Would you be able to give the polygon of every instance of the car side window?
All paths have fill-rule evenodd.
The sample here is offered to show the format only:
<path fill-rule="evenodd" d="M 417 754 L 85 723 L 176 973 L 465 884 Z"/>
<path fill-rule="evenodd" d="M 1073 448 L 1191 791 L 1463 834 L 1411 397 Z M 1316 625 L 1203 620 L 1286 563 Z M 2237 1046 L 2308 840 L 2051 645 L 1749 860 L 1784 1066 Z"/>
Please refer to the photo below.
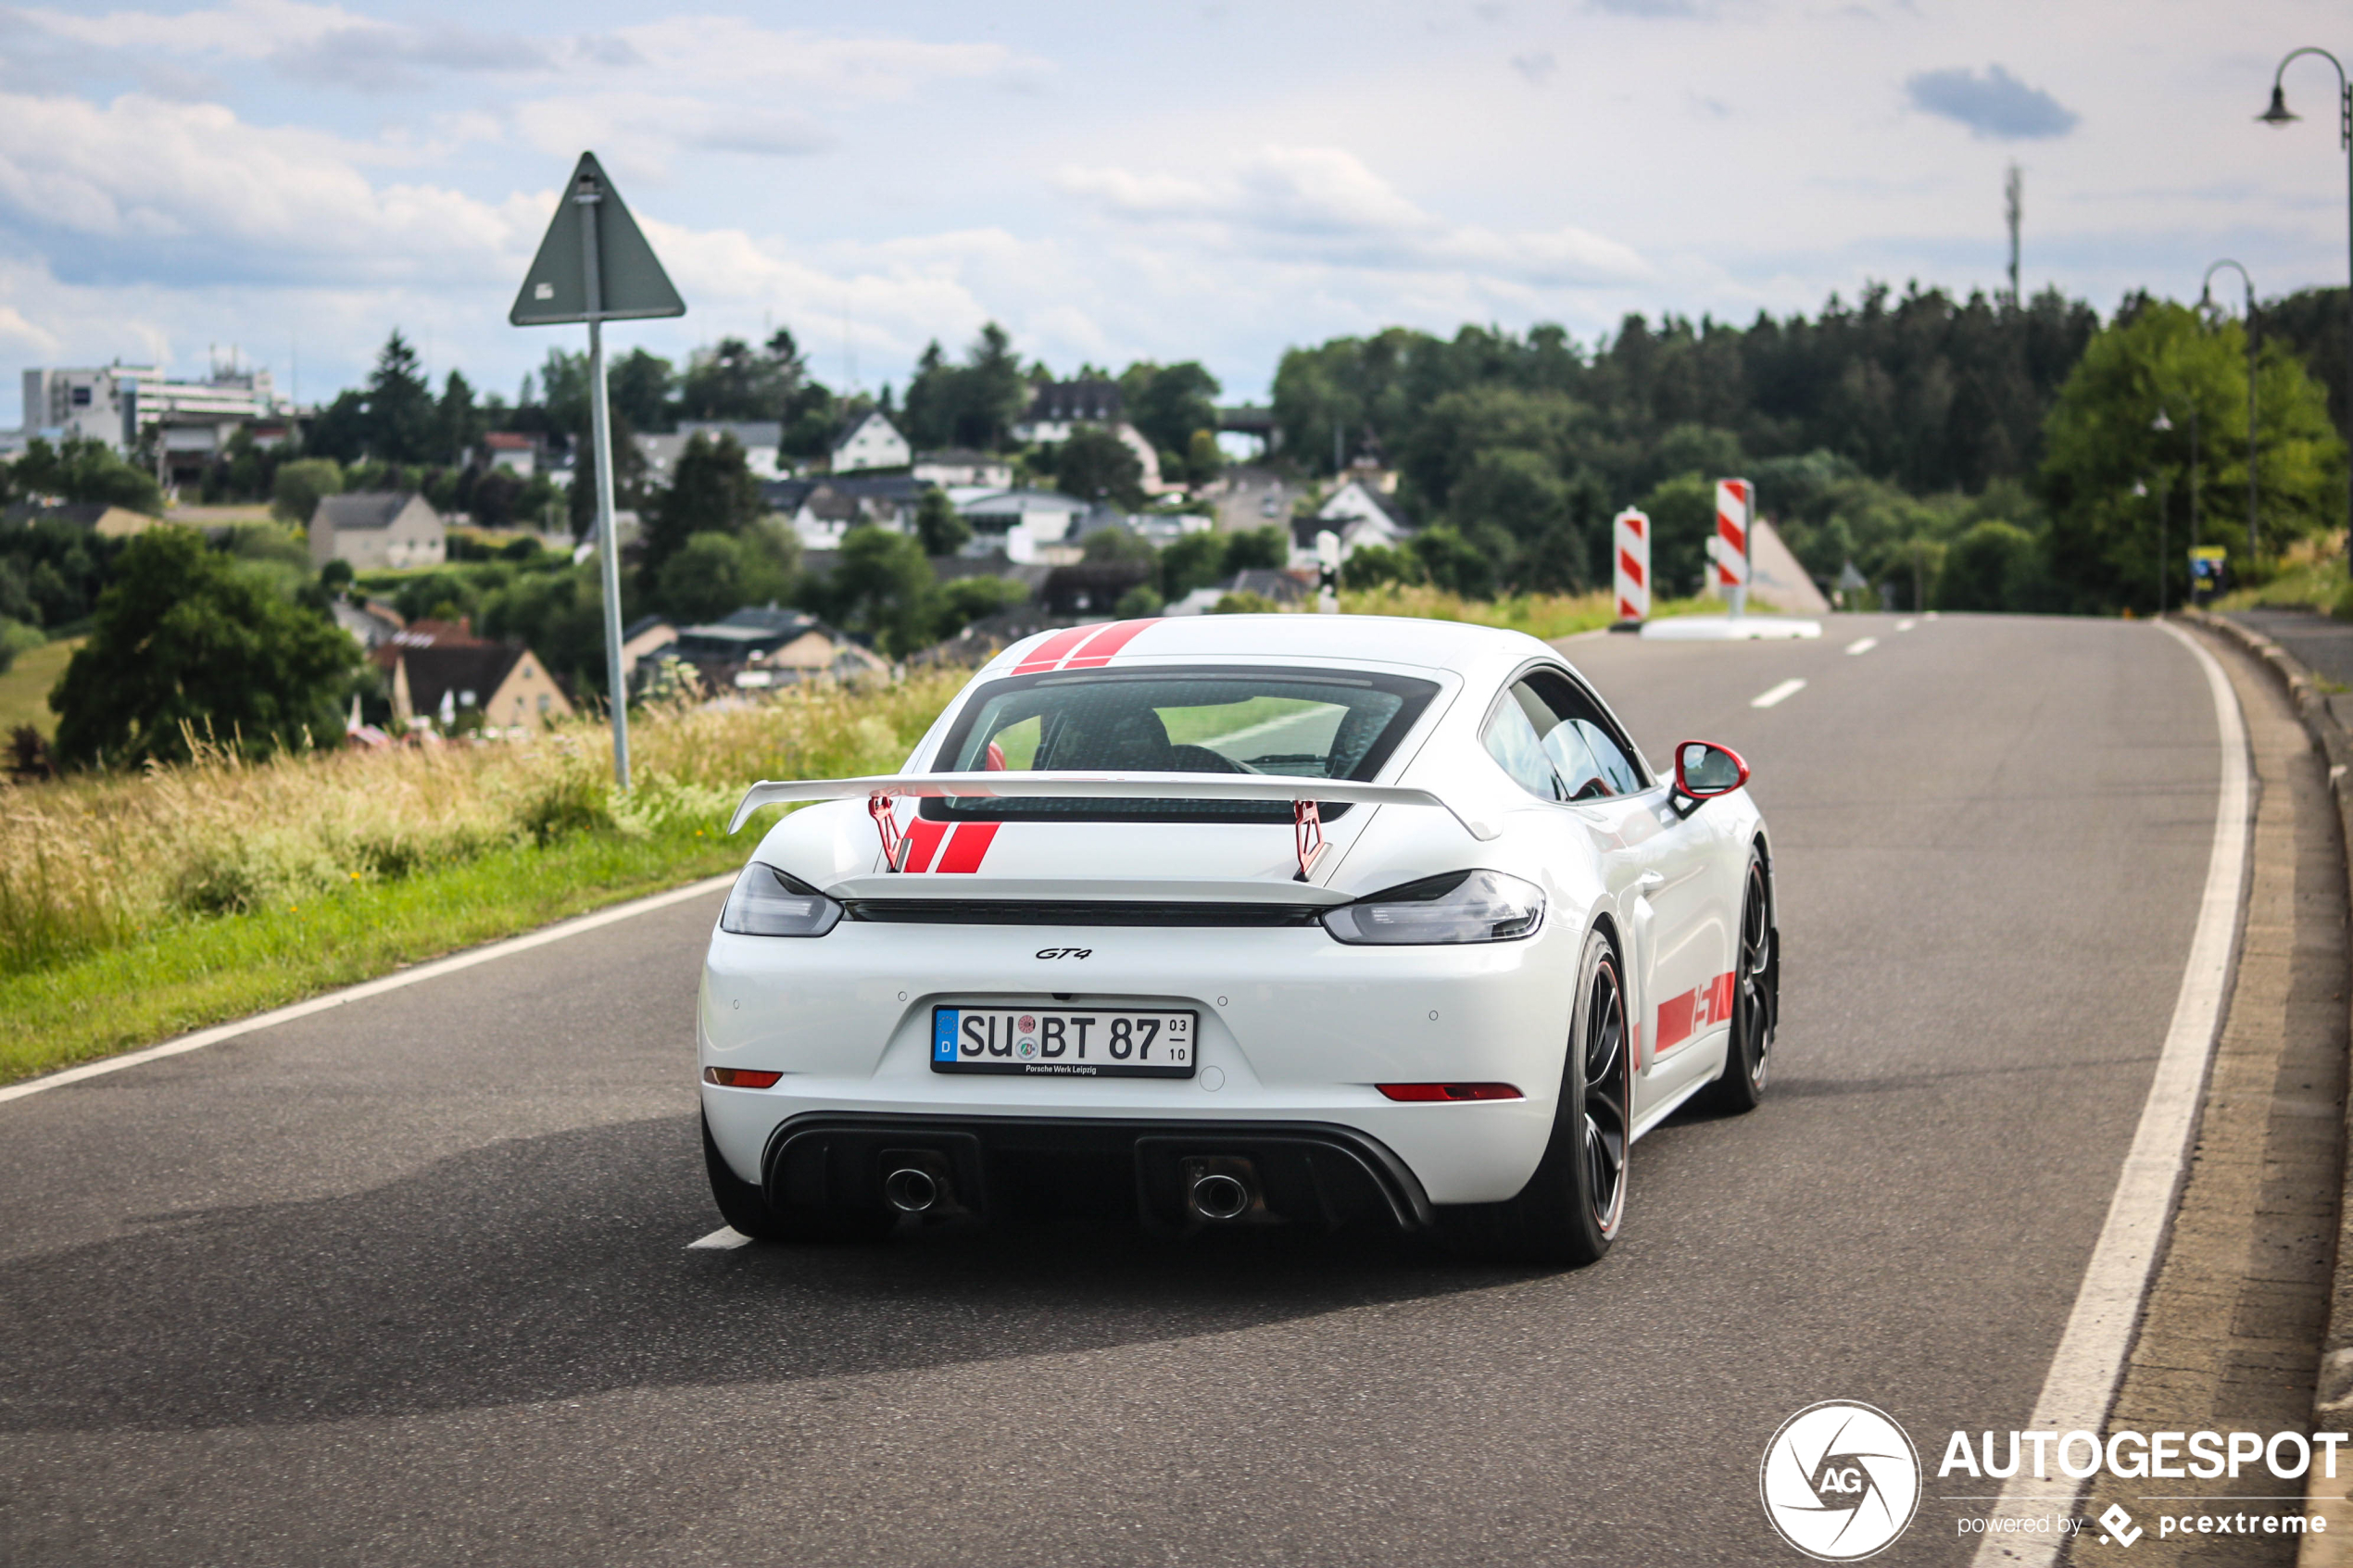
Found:
<path fill-rule="evenodd" d="M 1571 683 L 1558 676 L 1541 671 L 1512 686 L 1509 700 L 1500 708 L 1484 736 L 1491 753 L 1525 787 L 1541 798 L 1568 801 L 1590 800 L 1639 792 L 1643 787 L 1640 770 L 1606 723 L 1597 706 Z"/>
<path fill-rule="evenodd" d="M 1523 682 L 1515 684 L 1489 721 L 1480 737 L 1487 750 L 1501 767 L 1532 795 L 1545 800 L 1563 800 L 1569 797 L 1544 746 L 1540 723 L 1549 730 L 1557 723 L 1540 697 Z"/>

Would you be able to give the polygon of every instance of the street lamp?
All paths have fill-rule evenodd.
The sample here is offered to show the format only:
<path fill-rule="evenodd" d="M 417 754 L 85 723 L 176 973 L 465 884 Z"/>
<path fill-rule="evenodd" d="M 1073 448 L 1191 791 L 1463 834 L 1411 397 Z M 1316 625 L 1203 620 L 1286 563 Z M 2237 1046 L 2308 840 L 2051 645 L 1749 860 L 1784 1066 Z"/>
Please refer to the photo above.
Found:
<path fill-rule="evenodd" d="M 2226 267 L 2238 271 L 2246 287 L 2246 332 L 2247 358 L 2248 427 L 2247 432 L 2247 532 L 2249 573 L 2253 571 L 2258 549 L 2257 383 L 2256 293 L 2250 276 L 2242 264 L 2226 257 L 2208 266 L 2202 283 L 2201 308 L 2212 308 L 2210 284 L 2215 272 Z"/>
<path fill-rule="evenodd" d="M 2343 63 L 2324 49 L 2309 46 L 2290 51 L 2277 68 L 2269 107 L 2257 119 L 2278 128 L 2299 119 L 2286 108 L 2282 82 L 2285 66 L 2303 55 L 2314 55 L 2327 60 L 2337 71 L 2340 86 L 2340 142 L 2347 156 L 2348 290 L 2347 295 L 2347 402 L 2353 406 L 2353 82 L 2348 81 Z M 2353 530 L 2353 465 L 2348 465 L 2348 526 Z M 2349 531 L 2347 549 L 2353 553 L 2353 531 Z M 2347 407 L 2348 419 L 2353 420 L 2353 407 Z"/>
<path fill-rule="evenodd" d="M 2167 571 L 2168 505 L 2171 481 L 2169 476 L 2160 485 L 2158 492 L 2158 534 L 2157 558 L 2158 613 L 2161 616 L 2167 608 Z M 2169 433 L 2174 428 L 2164 409 L 2160 408 L 2149 428 L 2159 433 Z"/>

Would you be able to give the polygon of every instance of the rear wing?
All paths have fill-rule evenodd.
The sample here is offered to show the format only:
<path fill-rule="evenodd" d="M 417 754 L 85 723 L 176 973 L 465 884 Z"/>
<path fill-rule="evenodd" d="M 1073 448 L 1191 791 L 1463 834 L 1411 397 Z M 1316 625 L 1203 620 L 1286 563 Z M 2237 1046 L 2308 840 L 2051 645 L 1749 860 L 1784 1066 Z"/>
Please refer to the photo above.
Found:
<path fill-rule="evenodd" d="M 1438 809 L 1452 816 L 1476 841 L 1492 840 L 1501 831 L 1495 824 L 1466 817 L 1437 795 L 1419 788 L 1282 775 L 1181 772 L 988 771 L 886 775 L 831 780 L 762 781 L 749 789 L 730 822 L 729 834 L 736 833 L 753 811 L 770 803 L 866 798 L 882 834 L 886 854 L 896 866 L 899 836 L 891 812 L 894 798 L 1096 798 L 1242 801 L 1292 806 L 1303 876 L 1322 848 L 1318 807 L 1323 802 Z"/>

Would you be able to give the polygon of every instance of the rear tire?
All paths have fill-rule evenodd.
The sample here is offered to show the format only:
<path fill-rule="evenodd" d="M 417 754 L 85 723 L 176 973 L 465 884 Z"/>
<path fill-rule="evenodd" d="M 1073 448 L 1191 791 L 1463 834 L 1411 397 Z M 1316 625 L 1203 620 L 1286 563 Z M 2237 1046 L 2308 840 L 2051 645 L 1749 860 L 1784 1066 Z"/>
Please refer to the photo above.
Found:
<path fill-rule="evenodd" d="M 1631 1076 L 1624 987 L 1617 954 L 1599 931 L 1590 934 L 1581 958 L 1572 1024 L 1552 1135 L 1538 1169 L 1517 1197 L 1500 1204 L 1466 1206 L 1447 1215 L 1453 1239 L 1463 1249 L 1494 1261 L 1575 1267 L 1595 1262 L 1608 1251 L 1622 1226 L 1626 1202 Z"/>
<path fill-rule="evenodd" d="M 808 1210 L 795 1209 L 780 1212 L 767 1201 L 759 1188 L 739 1179 L 728 1165 L 713 1141 L 706 1115 L 702 1121 L 702 1138 L 708 1176 L 716 1207 L 728 1225 L 742 1235 L 761 1242 L 817 1242 L 879 1239 L 894 1230 L 899 1216 L 894 1210 Z"/>
<path fill-rule="evenodd" d="M 1744 878 L 1730 1035 L 1721 1073 L 1701 1095 L 1703 1105 L 1722 1114 L 1743 1114 L 1760 1105 L 1769 1074 L 1778 1021 L 1778 938 L 1761 856 L 1752 848 Z"/>

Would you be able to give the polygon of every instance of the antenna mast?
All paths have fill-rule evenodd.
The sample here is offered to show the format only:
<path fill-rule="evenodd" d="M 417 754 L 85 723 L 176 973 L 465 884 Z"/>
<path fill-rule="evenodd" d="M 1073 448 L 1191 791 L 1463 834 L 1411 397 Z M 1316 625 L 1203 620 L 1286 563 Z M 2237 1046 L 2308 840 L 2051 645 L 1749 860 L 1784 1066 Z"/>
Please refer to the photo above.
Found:
<path fill-rule="evenodd" d="M 2008 166 L 2006 181 L 2006 212 L 2009 244 L 2008 273 L 2010 302 L 2014 309 L 2021 307 L 2020 273 L 2020 229 L 2022 215 L 2022 181 L 2020 169 L 2015 161 Z"/>

